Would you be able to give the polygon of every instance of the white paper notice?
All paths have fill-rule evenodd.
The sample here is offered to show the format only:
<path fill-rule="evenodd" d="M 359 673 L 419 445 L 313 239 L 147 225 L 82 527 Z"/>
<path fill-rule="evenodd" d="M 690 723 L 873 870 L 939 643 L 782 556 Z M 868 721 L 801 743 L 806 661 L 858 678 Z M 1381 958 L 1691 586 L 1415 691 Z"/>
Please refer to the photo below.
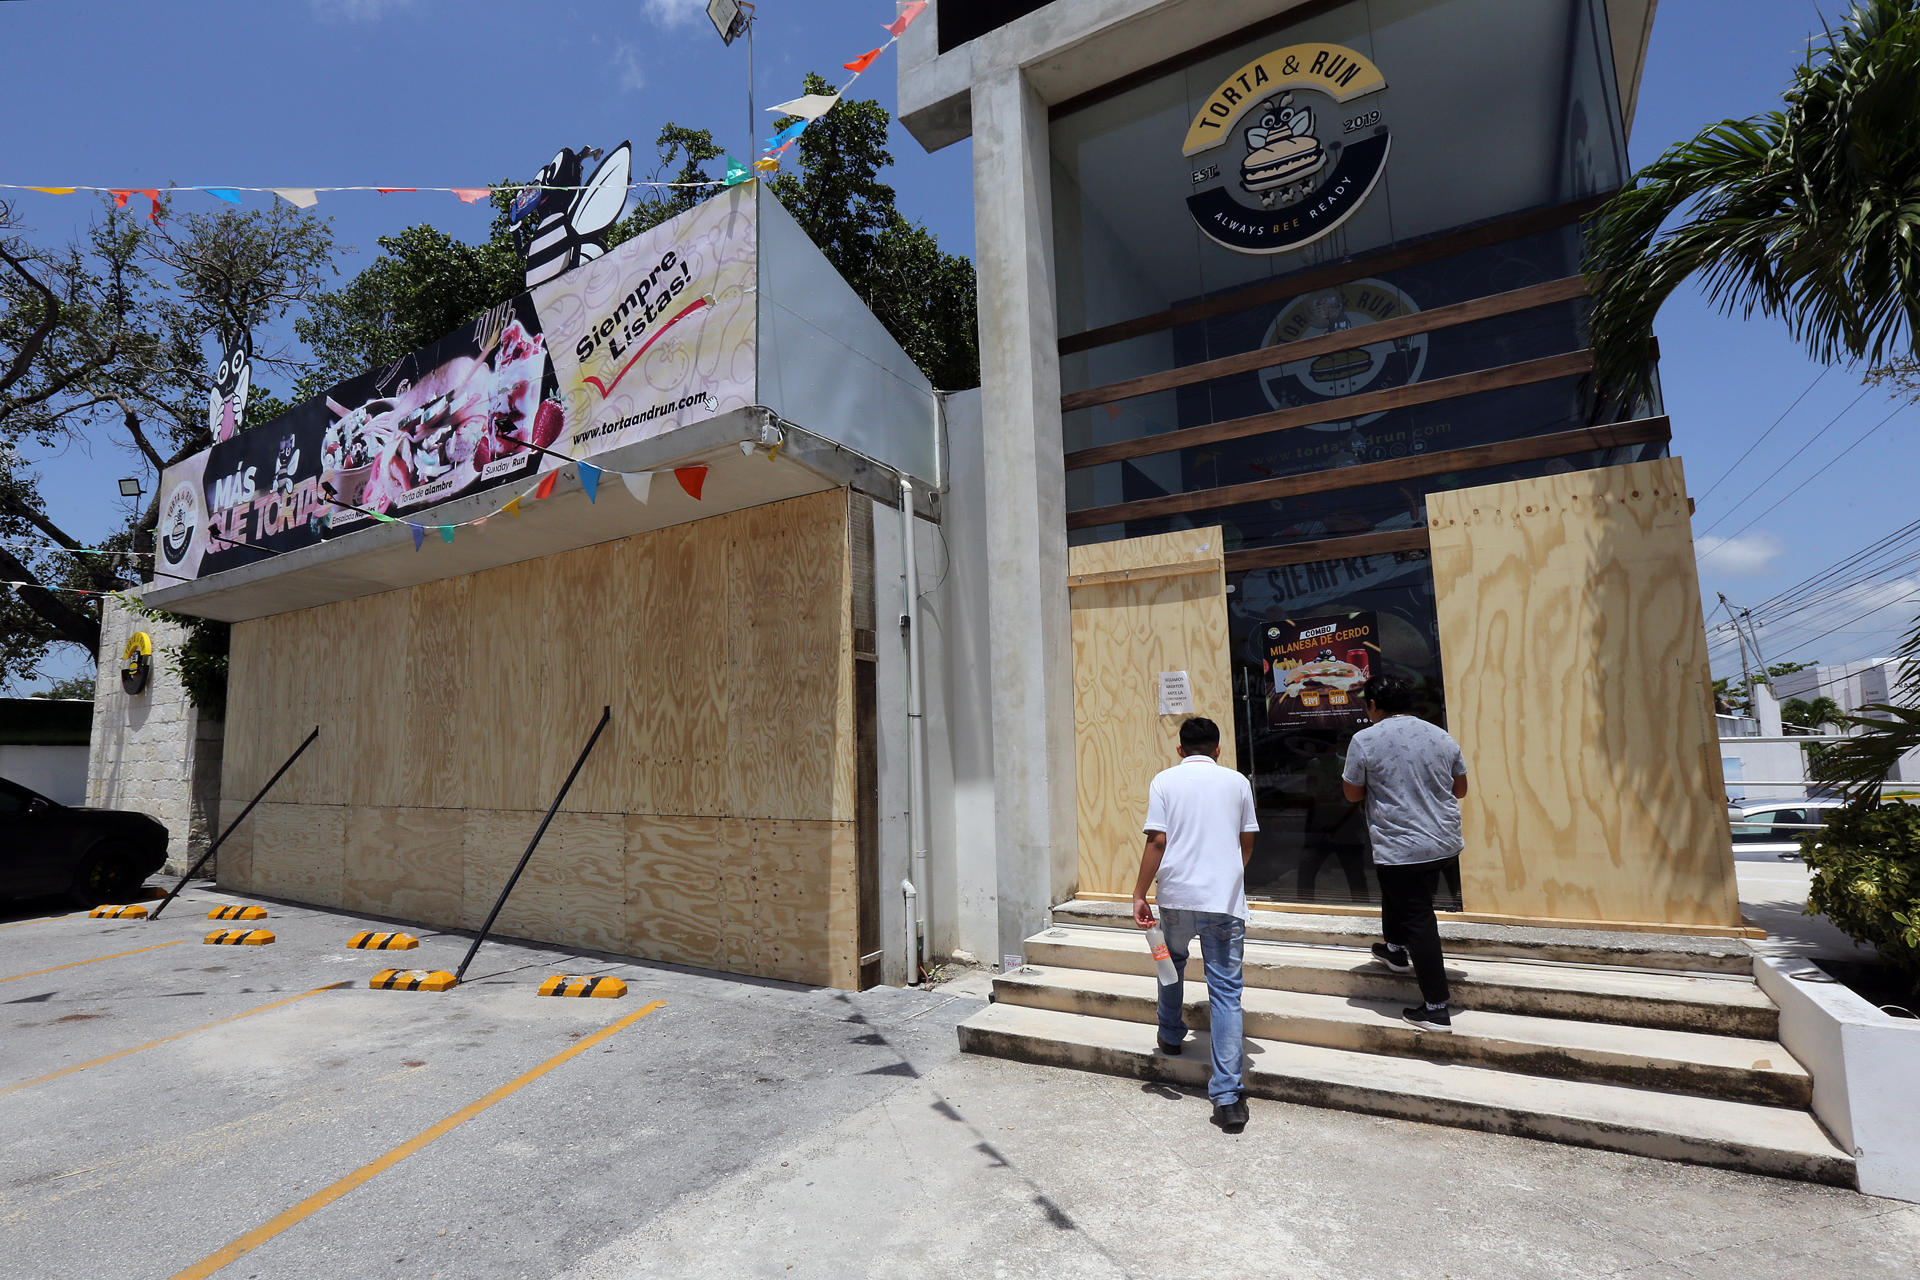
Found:
<path fill-rule="evenodd" d="M 1159 715 L 1190 715 L 1193 711 L 1193 704 L 1187 671 L 1164 671 L 1159 673 Z"/>

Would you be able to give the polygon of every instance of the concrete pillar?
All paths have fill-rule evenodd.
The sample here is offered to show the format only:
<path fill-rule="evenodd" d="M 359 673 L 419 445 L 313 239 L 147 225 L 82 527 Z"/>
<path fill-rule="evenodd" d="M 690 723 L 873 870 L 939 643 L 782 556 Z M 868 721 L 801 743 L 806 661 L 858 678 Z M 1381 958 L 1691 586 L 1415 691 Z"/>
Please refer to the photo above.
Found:
<path fill-rule="evenodd" d="M 1019 70 L 1006 68 L 972 86 L 976 261 L 979 276 L 984 475 L 987 513 L 995 819 L 1000 954 L 1012 954 L 1044 921 L 1048 906 L 1071 893 L 1077 882 L 1072 663 L 1066 571 L 1065 498 L 1046 105 Z"/>

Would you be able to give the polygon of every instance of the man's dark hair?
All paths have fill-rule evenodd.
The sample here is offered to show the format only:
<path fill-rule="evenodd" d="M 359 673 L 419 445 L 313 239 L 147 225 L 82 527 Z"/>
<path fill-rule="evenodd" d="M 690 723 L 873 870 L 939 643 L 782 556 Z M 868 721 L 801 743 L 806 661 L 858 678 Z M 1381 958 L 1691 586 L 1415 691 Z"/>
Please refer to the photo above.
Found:
<path fill-rule="evenodd" d="M 1180 746 L 1184 754 L 1208 752 L 1220 744 L 1220 732 L 1218 726 L 1210 719 L 1203 717 L 1190 717 L 1181 724 L 1179 736 Z"/>
<path fill-rule="evenodd" d="M 1414 691 L 1410 682 L 1402 677 L 1390 675 L 1377 675 L 1369 678 L 1364 687 L 1365 698 L 1388 715 L 1406 713 L 1412 708 L 1414 701 Z"/>

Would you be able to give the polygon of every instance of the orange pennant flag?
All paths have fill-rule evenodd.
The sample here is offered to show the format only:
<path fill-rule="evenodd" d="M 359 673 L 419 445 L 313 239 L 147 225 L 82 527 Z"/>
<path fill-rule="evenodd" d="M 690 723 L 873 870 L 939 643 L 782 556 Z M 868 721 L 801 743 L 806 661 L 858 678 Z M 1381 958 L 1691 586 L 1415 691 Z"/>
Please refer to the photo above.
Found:
<path fill-rule="evenodd" d="M 559 474 L 557 469 L 547 473 L 545 477 L 541 480 L 535 492 L 536 500 L 546 500 L 551 494 L 557 482 Z"/>
<path fill-rule="evenodd" d="M 116 206 L 123 208 L 127 206 L 129 198 L 134 192 L 130 189 L 114 189 L 110 191 Z"/>
<path fill-rule="evenodd" d="M 843 65 L 848 70 L 857 73 L 864 72 L 880 55 L 885 47 L 874 49 Z"/>
<path fill-rule="evenodd" d="M 522 496 L 517 496 L 504 506 L 500 511 L 513 516 L 518 517 L 520 513 L 519 509 L 522 501 Z"/>
<path fill-rule="evenodd" d="M 696 500 L 700 500 L 705 479 L 709 469 L 705 464 L 686 467 L 676 468 L 674 473 L 683 490 Z"/>

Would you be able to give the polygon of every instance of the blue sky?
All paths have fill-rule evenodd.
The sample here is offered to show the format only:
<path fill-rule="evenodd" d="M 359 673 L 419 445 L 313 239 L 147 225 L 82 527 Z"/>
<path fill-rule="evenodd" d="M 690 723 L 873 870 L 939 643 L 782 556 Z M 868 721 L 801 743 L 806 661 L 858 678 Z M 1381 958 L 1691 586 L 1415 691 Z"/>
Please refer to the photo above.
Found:
<path fill-rule="evenodd" d="M 709 128 L 738 154 L 747 132 L 745 47 L 723 48 L 704 16 L 704 0 L 552 1 L 461 0 L 197 0 L 193 3 L 25 0 L 0 5 L 0 29 L 13 101 L 38 104 L 16 114 L 0 152 L 0 181 L 52 185 L 473 185 L 532 172 L 559 147 L 635 140 L 639 171 L 662 121 Z M 1690 293 L 1673 299 L 1658 321 L 1666 402 L 1699 507 L 1695 531 L 1732 542 L 1703 541 L 1702 588 L 1754 605 L 1917 516 L 1910 477 L 1920 473 L 1920 409 L 1903 409 L 1848 456 L 1832 459 L 1896 406 L 1877 390 L 1861 397 L 1858 371 L 1817 369 L 1772 322 L 1721 317 Z M 1745 0 L 1732 24 L 1724 2 L 1666 0 L 1659 7 L 1631 143 L 1636 166 L 1708 121 L 1773 107 L 1818 20 L 1809 0 Z M 793 96 L 808 69 L 841 80 L 839 64 L 883 41 L 892 0 L 761 0 L 755 54 L 759 106 Z M 1895 604 L 1856 620 L 1867 609 L 1920 592 L 1920 574 L 1763 627 L 1765 656 L 1839 661 L 1885 651 L 1920 604 Z M 896 125 L 891 176 L 906 215 L 926 223 L 952 251 L 972 252 L 971 156 L 965 143 L 928 156 Z M 469 239 L 484 235 L 489 213 L 440 194 L 354 194 L 323 197 L 317 211 L 334 219 L 344 278 L 366 262 L 377 236 L 424 219 Z M 76 533 L 102 533 L 115 519 L 114 481 L 135 463 L 109 445 L 43 459 L 44 488 L 51 510 Z M 75 236 L 92 211 L 81 198 L 22 194 L 17 207 L 41 242 Z M 895 106 L 895 61 L 890 52 L 854 90 Z M 1760 483 L 1825 426 L 1825 434 L 1766 486 Z M 1779 418 L 1779 425 L 1730 476 L 1728 466 Z M 1737 659 L 1716 647 L 1716 673 L 1737 669 Z M 53 674 L 80 670 L 77 654 Z"/>

